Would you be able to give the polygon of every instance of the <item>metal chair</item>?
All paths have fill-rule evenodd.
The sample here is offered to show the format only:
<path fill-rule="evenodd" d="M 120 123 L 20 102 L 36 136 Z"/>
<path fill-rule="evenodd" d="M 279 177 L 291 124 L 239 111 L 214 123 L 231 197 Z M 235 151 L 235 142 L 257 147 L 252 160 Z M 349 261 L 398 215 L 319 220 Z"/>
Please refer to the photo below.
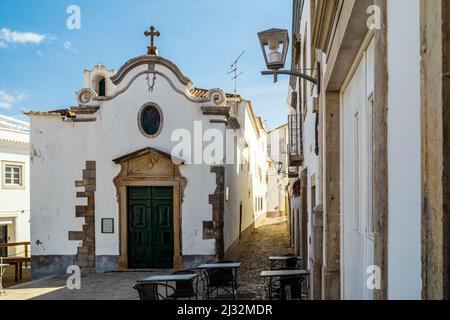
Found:
<path fill-rule="evenodd" d="M 287 258 L 286 260 L 274 262 L 271 263 L 271 270 L 289 270 L 298 269 L 298 257 L 294 254 L 288 253 L 281 256 Z"/>
<path fill-rule="evenodd" d="M 236 298 L 237 284 L 237 280 L 235 275 L 231 269 L 224 269 L 220 268 L 218 269 L 210 269 L 206 270 L 207 276 L 207 286 L 206 291 L 207 289 L 206 295 L 210 298 L 212 298 L 212 294 L 215 290 L 218 297 L 219 294 L 219 289 L 223 289 L 228 294 L 232 295 L 235 300 Z M 235 261 L 226 260 L 222 260 L 217 263 L 235 263 Z"/>
<path fill-rule="evenodd" d="M 285 254 L 284 257 L 289 257 L 285 262 L 285 268 L 288 269 L 297 269 L 298 267 L 298 257 L 294 254 Z"/>
<path fill-rule="evenodd" d="M 305 296 L 302 292 L 303 284 L 307 279 L 303 276 L 298 277 L 281 277 L 279 281 L 280 283 L 280 291 L 279 296 L 281 300 L 288 300 L 286 299 L 295 300 L 307 300 L 307 293 Z M 288 290 L 290 291 L 288 294 Z"/>
<path fill-rule="evenodd" d="M 140 300 L 174 300 L 173 295 L 175 291 L 175 288 L 167 284 L 161 283 L 137 283 L 132 287 L 137 290 L 139 294 Z M 165 296 L 160 293 L 160 288 L 163 288 L 163 291 L 165 291 Z M 171 294 L 168 293 L 171 292 Z"/>
<path fill-rule="evenodd" d="M 175 282 L 175 291 L 171 297 L 171 298 L 176 299 L 183 299 L 187 298 L 189 299 L 193 298 L 198 299 L 198 278 L 195 278 L 195 280 L 179 280 Z M 190 270 L 181 270 L 179 271 L 173 272 L 172 275 L 191 274 L 197 274 L 197 272 Z"/>
<path fill-rule="evenodd" d="M 274 299 L 273 298 L 281 300 L 309 300 L 309 276 L 305 275 L 299 276 L 282 276 L 277 279 L 276 278 L 271 280 L 266 288 L 266 292 L 270 300 Z M 292 268 L 284 267 L 277 270 L 292 270 Z"/>

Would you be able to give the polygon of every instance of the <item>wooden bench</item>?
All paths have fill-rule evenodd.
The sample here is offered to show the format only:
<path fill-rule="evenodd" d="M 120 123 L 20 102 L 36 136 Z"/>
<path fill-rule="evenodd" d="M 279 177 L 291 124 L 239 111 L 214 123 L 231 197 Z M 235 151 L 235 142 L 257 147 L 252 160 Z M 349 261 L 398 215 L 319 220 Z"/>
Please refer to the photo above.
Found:
<path fill-rule="evenodd" d="M 22 271 L 24 263 L 26 267 L 30 262 L 31 264 L 31 259 L 29 256 L 29 251 L 28 247 L 30 246 L 30 242 L 21 242 L 19 243 L 2 243 L 0 244 L 0 248 L 9 247 L 25 246 L 24 247 L 24 256 L 18 256 L 2 257 L 2 260 L 3 264 L 14 265 L 15 267 L 15 282 L 17 282 L 23 278 L 23 273 Z"/>
<path fill-rule="evenodd" d="M 24 262 L 26 264 L 31 263 L 31 258 L 29 257 L 8 257 L 2 259 L 4 264 L 14 265 L 15 267 L 15 282 L 17 282 L 23 278 L 23 273 L 22 271 Z"/>

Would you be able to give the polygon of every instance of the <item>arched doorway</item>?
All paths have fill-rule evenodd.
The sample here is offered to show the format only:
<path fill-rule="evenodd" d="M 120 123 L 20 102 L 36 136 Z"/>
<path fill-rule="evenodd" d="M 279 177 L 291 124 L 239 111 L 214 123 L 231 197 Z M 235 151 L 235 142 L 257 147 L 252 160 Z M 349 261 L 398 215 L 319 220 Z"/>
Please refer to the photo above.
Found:
<path fill-rule="evenodd" d="M 116 187 L 119 206 L 119 228 L 120 232 L 119 249 L 120 253 L 119 262 L 119 269 L 142 268 L 173 268 L 177 269 L 182 267 L 181 222 L 182 218 L 181 209 L 181 204 L 183 200 L 183 193 L 187 180 L 181 176 L 179 166 L 173 163 L 170 155 L 152 148 L 146 148 L 113 160 L 117 164 L 121 164 L 121 171 L 114 181 Z M 167 256 L 169 252 L 174 255 L 170 260 Z M 158 238 L 160 242 L 150 240 L 148 238 Z"/>

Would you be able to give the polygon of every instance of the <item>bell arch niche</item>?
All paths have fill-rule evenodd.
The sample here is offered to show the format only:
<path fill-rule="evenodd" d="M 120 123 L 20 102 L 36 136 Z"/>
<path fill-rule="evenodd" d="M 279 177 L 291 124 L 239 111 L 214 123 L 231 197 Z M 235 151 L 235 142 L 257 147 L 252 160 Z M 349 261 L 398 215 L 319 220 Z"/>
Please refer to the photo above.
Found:
<path fill-rule="evenodd" d="M 94 89 L 97 93 L 99 97 L 105 97 L 107 94 L 107 87 L 106 78 L 104 74 L 99 73 L 94 76 L 92 82 L 92 89 Z"/>
<path fill-rule="evenodd" d="M 181 235 L 182 229 L 182 205 L 184 194 L 184 190 L 187 184 L 187 180 L 180 174 L 179 165 L 174 164 L 169 154 L 160 151 L 153 148 L 146 148 L 113 160 L 113 162 L 121 166 L 121 171 L 114 179 L 117 195 L 119 211 L 119 253 L 118 270 L 128 270 L 128 252 L 127 205 L 128 201 L 127 196 L 127 187 L 173 187 L 173 243 L 174 247 L 173 268 L 178 269 L 183 268 L 182 253 L 182 239 Z"/>

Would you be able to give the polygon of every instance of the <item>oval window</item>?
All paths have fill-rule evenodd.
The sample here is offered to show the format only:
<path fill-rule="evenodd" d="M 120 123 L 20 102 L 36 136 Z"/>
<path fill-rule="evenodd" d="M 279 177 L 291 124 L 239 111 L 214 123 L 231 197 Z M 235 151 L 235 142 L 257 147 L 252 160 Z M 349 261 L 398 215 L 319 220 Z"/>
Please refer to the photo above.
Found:
<path fill-rule="evenodd" d="M 143 134 L 147 136 L 152 137 L 158 135 L 161 130 L 162 122 L 162 114 L 160 109 L 157 105 L 152 104 L 146 105 L 141 109 L 139 117 L 139 126 Z"/>

